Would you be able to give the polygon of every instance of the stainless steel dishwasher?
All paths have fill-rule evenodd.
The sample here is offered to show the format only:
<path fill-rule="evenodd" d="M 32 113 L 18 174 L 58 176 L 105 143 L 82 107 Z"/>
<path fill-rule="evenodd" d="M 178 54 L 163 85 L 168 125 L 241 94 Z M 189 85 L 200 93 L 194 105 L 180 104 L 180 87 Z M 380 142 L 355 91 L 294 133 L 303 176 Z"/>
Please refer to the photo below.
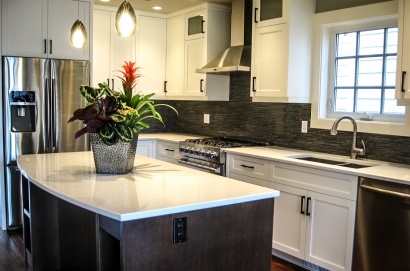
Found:
<path fill-rule="evenodd" d="M 353 258 L 353 262 L 352 266 L 354 271 L 376 271 L 381 270 L 410 271 L 410 185 L 407 185 L 384 181 L 366 178 L 360 178 L 357 205 L 354 245 Z"/>

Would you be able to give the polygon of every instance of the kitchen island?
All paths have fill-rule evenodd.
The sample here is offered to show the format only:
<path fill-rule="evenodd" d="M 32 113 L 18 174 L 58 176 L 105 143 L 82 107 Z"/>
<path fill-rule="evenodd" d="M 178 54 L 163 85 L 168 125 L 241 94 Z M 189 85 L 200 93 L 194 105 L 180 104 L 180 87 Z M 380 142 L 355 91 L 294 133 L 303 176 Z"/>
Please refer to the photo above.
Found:
<path fill-rule="evenodd" d="M 234 270 L 270 270 L 271 241 L 274 197 L 279 196 L 278 191 L 198 171 L 150 158 L 136 155 L 133 172 L 125 175 L 100 175 L 95 173 L 94 161 L 91 152 L 25 155 L 18 157 L 18 166 L 22 172 L 24 221 L 24 238 L 27 257 L 33 266 L 33 270 Z"/>

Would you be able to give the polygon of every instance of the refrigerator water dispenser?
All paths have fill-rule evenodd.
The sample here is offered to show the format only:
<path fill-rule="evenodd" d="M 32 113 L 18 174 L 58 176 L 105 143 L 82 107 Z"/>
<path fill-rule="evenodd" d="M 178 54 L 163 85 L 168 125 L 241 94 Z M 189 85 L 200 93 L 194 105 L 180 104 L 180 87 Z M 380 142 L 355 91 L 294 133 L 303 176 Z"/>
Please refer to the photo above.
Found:
<path fill-rule="evenodd" d="M 10 102 L 11 132 L 35 132 L 36 128 L 36 118 L 35 91 L 10 91 Z"/>

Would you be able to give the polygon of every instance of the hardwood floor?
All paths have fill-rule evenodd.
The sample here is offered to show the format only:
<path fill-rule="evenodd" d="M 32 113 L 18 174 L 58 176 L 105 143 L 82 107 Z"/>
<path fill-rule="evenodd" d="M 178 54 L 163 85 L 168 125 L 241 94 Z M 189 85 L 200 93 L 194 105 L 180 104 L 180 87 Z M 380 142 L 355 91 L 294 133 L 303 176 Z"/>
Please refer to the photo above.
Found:
<path fill-rule="evenodd" d="M 22 230 L 10 231 L 4 231 L 0 230 L 0 271 L 31 271 L 31 268 L 26 268 L 24 262 L 24 246 L 22 238 Z M 271 271 L 301 271 L 306 270 L 300 267 L 294 265 L 276 257 L 272 256 Z"/>

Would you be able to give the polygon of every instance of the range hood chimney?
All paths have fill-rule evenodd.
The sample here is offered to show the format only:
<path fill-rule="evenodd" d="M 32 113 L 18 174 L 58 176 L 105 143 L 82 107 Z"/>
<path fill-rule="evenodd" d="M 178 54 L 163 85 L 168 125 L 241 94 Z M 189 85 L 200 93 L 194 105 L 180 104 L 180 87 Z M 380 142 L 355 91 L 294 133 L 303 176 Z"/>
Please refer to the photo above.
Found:
<path fill-rule="evenodd" d="M 252 0 L 232 0 L 231 29 L 231 47 L 227 49 L 220 55 L 203 67 L 195 71 L 198 73 L 225 73 L 237 71 L 250 71 L 251 61 L 251 51 L 252 29 Z"/>

